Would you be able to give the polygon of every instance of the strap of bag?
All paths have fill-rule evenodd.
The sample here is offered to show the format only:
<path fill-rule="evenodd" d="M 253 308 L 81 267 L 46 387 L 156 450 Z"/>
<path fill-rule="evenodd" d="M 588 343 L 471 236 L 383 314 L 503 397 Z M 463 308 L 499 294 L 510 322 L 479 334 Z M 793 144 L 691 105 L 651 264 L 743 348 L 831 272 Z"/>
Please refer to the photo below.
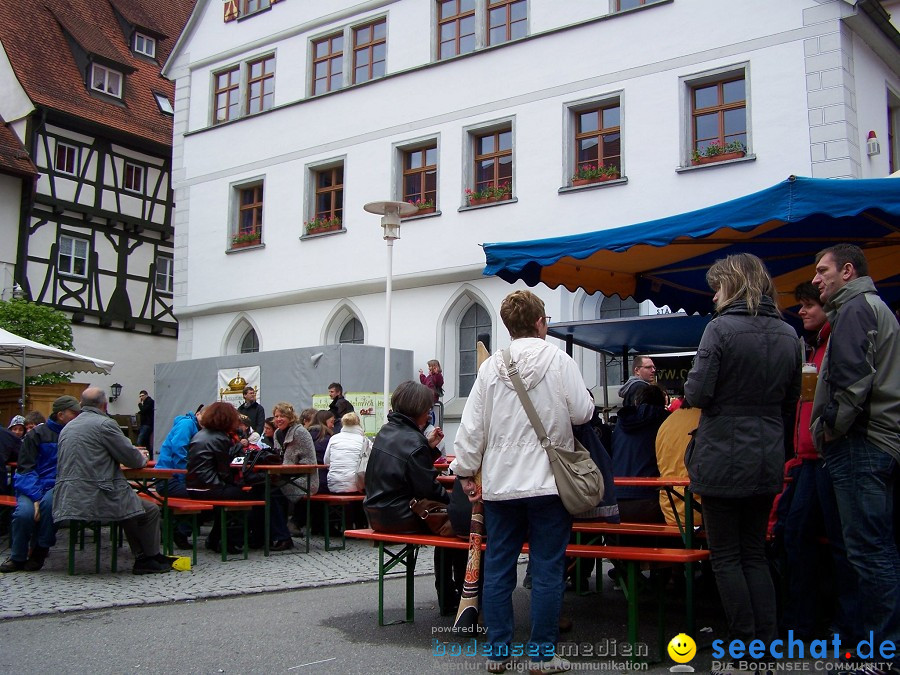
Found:
<path fill-rule="evenodd" d="M 512 362 L 509 347 L 502 351 L 503 358 L 509 376 L 517 393 L 528 418 L 539 439 L 541 445 L 545 450 L 552 461 L 555 455 L 552 451 L 552 443 L 548 437 L 544 427 L 518 373 L 517 366 Z"/>

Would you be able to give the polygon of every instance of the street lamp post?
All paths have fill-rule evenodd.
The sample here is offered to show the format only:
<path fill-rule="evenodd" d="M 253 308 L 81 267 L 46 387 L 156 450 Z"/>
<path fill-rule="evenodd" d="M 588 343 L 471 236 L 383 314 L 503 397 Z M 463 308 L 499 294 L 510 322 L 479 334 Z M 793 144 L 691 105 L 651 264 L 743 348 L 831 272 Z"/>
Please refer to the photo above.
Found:
<path fill-rule="evenodd" d="M 406 202 L 396 201 L 378 201 L 364 204 L 364 210 L 370 213 L 382 215 L 381 224 L 383 231 L 383 237 L 387 245 L 386 290 L 386 313 L 385 317 L 386 327 L 385 334 L 383 395 L 384 399 L 382 424 L 386 423 L 389 404 L 390 388 L 389 378 L 390 372 L 391 325 L 392 293 L 392 253 L 394 240 L 399 239 L 400 221 L 401 217 L 412 215 L 418 211 L 417 207 Z"/>

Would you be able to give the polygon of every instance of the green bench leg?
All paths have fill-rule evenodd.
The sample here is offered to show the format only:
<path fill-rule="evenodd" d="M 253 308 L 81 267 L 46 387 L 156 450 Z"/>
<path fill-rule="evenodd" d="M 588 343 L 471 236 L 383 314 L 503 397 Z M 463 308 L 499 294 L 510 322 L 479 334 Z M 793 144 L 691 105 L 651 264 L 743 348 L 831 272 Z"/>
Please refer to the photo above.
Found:
<path fill-rule="evenodd" d="M 227 517 L 225 507 L 216 507 L 220 509 L 220 520 L 221 528 L 220 535 L 221 557 L 222 562 L 227 562 L 227 552 L 228 548 L 227 543 Z"/>

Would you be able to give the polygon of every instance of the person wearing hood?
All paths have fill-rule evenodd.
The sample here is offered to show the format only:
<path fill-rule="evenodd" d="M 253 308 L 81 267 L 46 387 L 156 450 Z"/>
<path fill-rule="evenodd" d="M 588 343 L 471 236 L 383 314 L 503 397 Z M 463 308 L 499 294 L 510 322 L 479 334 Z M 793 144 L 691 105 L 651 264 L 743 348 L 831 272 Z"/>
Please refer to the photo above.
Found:
<path fill-rule="evenodd" d="M 511 596 L 517 582 L 517 561 L 524 542 L 529 541 L 532 572 L 530 645 L 536 645 L 530 668 L 544 672 L 563 672 L 572 666 L 555 654 L 565 577 L 565 549 L 569 542 L 572 518 L 561 502 L 548 456 L 528 418 L 507 371 L 501 349 L 483 363 L 466 403 L 455 441 L 455 458 L 450 468 L 460 479 L 459 484 L 473 501 L 483 498 L 487 536 L 482 604 L 490 645 L 487 667 L 489 672 L 502 672 L 512 667 L 510 647 L 515 632 Z M 589 422 L 595 406 L 574 360 L 557 347 L 546 342 L 548 320 L 542 299 L 529 291 L 518 290 L 505 297 L 499 314 L 511 337 L 510 356 L 551 440 L 558 446 L 574 448 L 572 425 Z M 480 487 L 474 479 L 480 468 L 483 477 Z"/>
<path fill-rule="evenodd" d="M 703 518 L 706 526 L 712 567 L 727 619 L 729 640 L 761 640 L 768 645 L 777 635 L 775 592 L 765 553 L 766 530 L 772 501 L 782 488 L 785 451 L 786 420 L 791 420 L 800 394 L 802 349 L 795 331 L 783 321 L 775 302 L 775 286 L 762 260 L 750 254 L 736 254 L 714 262 L 705 278 L 714 294 L 716 314 L 705 329 L 685 385 L 685 402 L 702 410 L 699 425 L 685 459 L 693 491 L 703 497 Z"/>
<path fill-rule="evenodd" d="M 896 499 L 900 458 L 900 330 L 897 319 L 879 296 L 868 271 L 868 261 L 859 246 L 840 244 L 821 251 L 816 257 L 816 275 L 811 282 L 818 287 L 832 332 L 821 367 L 813 401 L 811 434 L 832 479 L 848 560 L 858 576 L 861 613 L 858 629 L 862 636 L 874 635 L 875 644 L 900 642 L 900 556 L 894 537 L 896 525 Z"/>
<path fill-rule="evenodd" d="M 637 393 L 648 386 L 653 386 L 656 370 L 655 366 L 651 358 L 644 356 L 637 356 L 633 359 L 632 366 L 632 375 L 619 390 L 618 394 L 622 401 L 622 406 L 634 406 Z"/>
<path fill-rule="evenodd" d="M 612 460 L 614 476 L 626 477 L 656 477 L 660 475 L 656 457 L 655 444 L 658 430 L 669 414 L 665 408 L 665 394 L 659 387 L 651 385 L 640 388 L 634 398 L 634 405 L 622 408 L 619 412 L 618 421 L 612 435 Z M 627 522 L 662 523 L 664 518 L 659 505 L 657 488 L 625 487 L 616 487 L 616 493 L 621 520 Z"/>
<path fill-rule="evenodd" d="M 159 451 L 156 468 L 177 469 L 187 469 L 188 455 L 188 449 L 192 438 L 198 432 L 202 425 L 203 405 L 200 405 L 195 413 L 189 411 L 174 420 L 172 428 L 164 439 Z M 171 478 L 157 483 L 158 490 L 167 492 L 167 497 L 186 498 L 191 498 L 186 488 L 184 475 L 176 475 Z M 180 549 L 193 549 L 188 538 L 192 532 L 190 525 L 181 521 L 176 527 L 173 538 L 175 545 Z"/>
<path fill-rule="evenodd" d="M 21 440 L 24 436 L 26 431 L 25 424 L 25 418 L 21 415 L 16 415 L 12 417 L 7 429 Z"/>

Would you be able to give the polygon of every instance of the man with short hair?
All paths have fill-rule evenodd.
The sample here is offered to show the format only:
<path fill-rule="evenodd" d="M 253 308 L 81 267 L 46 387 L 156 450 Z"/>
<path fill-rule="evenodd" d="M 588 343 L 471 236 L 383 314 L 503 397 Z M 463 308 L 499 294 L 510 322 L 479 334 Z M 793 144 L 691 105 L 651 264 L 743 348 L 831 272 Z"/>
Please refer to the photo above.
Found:
<path fill-rule="evenodd" d="M 140 426 L 138 434 L 137 443 L 137 447 L 146 447 L 152 451 L 152 437 L 154 426 L 155 403 L 146 390 L 139 391 L 139 402 Z"/>
<path fill-rule="evenodd" d="M 336 426 L 345 413 L 354 412 L 354 407 L 343 395 L 342 385 L 338 382 L 334 382 L 329 385 L 328 392 L 332 400 L 329 409 L 335 417 Z"/>
<path fill-rule="evenodd" d="M 831 336 L 820 370 L 813 406 L 811 432 L 832 479 L 848 559 L 859 579 L 859 605 L 865 609 L 860 619 L 859 633 L 865 637 L 872 630 L 876 643 L 900 641 L 900 557 L 894 538 L 893 494 L 900 460 L 900 331 L 897 320 L 877 293 L 863 252 L 855 245 L 839 244 L 821 251 L 817 256 L 813 283 L 818 288 L 831 326 Z"/>
<path fill-rule="evenodd" d="M 71 520 L 90 521 L 120 521 L 135 558 L 133 574 L 165 573 L 171 569 L 171 559 L 159 554 L 160 534 L 160 515 L 158 505 L 139 498 L 122 473 L 120 465 L 132 468 L 144 468 L 148 459 L 122 433 L 118 425 L 107 413 L 107 399 L 104 389 L 91 386 L 81 394 L 82 413 L 63 428 L 58 440 L 58 465 L 53 507 L 53 518 L 58 523 Z"/>
<path fill-rule="evenodd" d="M 237 409 L 239 413 L 246 416 L 249 420 L 252 429 L 261 435 L 263 434 L 266 415 L 263 407 L 256 401 L 257 393 L 255 388 L 251 385 L 246 385 L 243 390 L 243 394 L 244 402 Z"/>
<path fill-rule="evenodd" d="M 623 400 L 622 406 L 634 406 L 634 398 L 639 390 L 648 385 L 652 385 L 654 381 L 656 370 L 653 361 L 649 357 L 643 356 L 637 356 L 633 359 L 632 366 L 632 375 L 620 389 L 618 394 Z"/>
<path fill-rule="evenodd" d="M 57 445 L 59 434 L 64 426 L 78 415 L 82 408 L 73 396 L 61 396 L 54 401 L 50 419 L 26 433 L 20 449 L 15 485 L 17 500 L 17 505 L 12 515 L 11 532 L 11 553 L 9 559 L 0 566 L 0 572 L 37 571 L 42 568 L 50 547 L 56 543 L 55 527 L 52 515 L 53 493 L 57 472 Z"/>

